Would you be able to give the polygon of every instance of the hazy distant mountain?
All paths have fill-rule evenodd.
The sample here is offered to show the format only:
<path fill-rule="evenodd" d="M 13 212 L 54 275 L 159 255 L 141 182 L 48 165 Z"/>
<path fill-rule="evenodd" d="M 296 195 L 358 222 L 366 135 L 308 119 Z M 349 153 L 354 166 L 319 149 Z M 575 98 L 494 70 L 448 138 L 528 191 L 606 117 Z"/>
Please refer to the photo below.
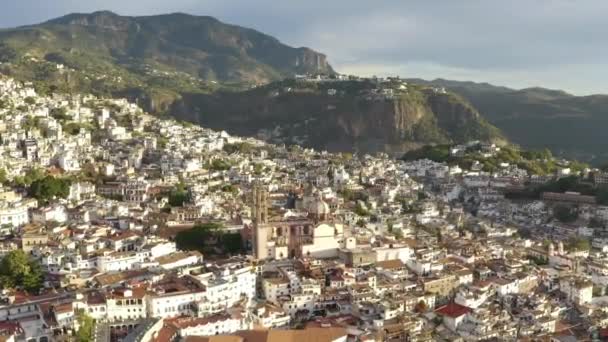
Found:
<path fill-rule="evenodd" d="M 55 53 L 69 61 L 74 54 L 94 55 L 95 59 L 102 57 L 109 62 L 120 64 L 131 59 L 155 63 L 203 78 L 227 81 L 267 81 L 306 72 L 333 72 L 324 55 L 307 48 L 293 48 L 283 44 L 277 39 L 254 30 L 223 23 L 212 17 L 187 15 L 178 13 L 174 14 L 139 17 L 120 16 L 111 12 L 97 12 L 90 14 L 71 14 L 36 25 L 5 30 L 0 34 L 0 39 L 9 46 L 21 52 L 27 52 L 42 58 L 51 53 Z"/>
<path fill-rule="evenodd" d="M 89 14 L 71 14 L 36 25 L 0 30 L 0 72 L 25 80 L 36 80 L 39 87 L 55 87 L 111 95 L 126 96 L 138 101 L 150 111 L 163 111 L 183 92 L 208 92 L 218 87 L 215 81 L 223 84 L 232 83 L 238 88 L 245 84 L 263 83 L 300 73 L 334 73 L 325 56 L 307 48 L 291 48 L 272 37 L 251 29 L 223 23 L 211 17 L 190 15 L 178 13 L 174 14 L 139 17 L 120 16 L 111 12 L 97 12 Z M 66 66 L 65 70 L 55 70 L 55 62 Z"/>
<path fill-rule="evenodd" d="M 518 90 L 481 83 L 452 81 L 440 79 L 429 81 L 416 79 L 409 81 L 430 85 L 444 87 L 461 95 L 470 101 L 486 119 L 503 131 L 509 140 L 527 147 L 536 149 L 549 148 L 555 152 L 585 160 L 598 161 L 608 160 L 608 139 L 606 139 L 606 130 L 608 126 L 608 95 L 575 96 L 563 91 L 536 87 Z"/>

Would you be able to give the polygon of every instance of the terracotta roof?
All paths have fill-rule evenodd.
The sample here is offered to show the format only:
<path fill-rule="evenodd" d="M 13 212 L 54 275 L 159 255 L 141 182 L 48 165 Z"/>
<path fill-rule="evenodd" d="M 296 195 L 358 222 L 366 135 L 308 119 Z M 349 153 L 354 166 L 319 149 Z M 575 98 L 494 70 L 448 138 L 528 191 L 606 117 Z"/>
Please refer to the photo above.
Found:
<path fill-rule="evenodd" d="M 87 295 L 86 302 L 89 305 L 99 305 L 104 304 L 105 306 L 106 301 L 105 296 L 98 292 L 92 292 Z"/>
<path fill-rule="evenodd" d="M 17 334 L 23 332 L 23 330 L 18 322 L 0 322 L 0 332 L 4 333 L 13 334 Z"/>
<path fill-rule="evenodd" d="M 469 307 L 463 306 L 459 304 L 455 303 L 451 303 L 446 305 L 445 305 L 435 310 L 435 312 L 441 315 L 455 318 L 458 317 L 462 316 L 472 311 Z"/>
<path fill-rule="evenodd" d="M 243 337 L 237 336 L 226 335 L 222 335 L 220 336 L 203 337 L 197 336 L 189 336 L 185 338 L 185 342 L 243 342 L 245 341 Z"/>
<path fill-rule="evenodd" d="M 389 260 L 381 261 L 376 263 L 376 266 L 385 269 L 393 269 L 402 268 L 405 266 L 403 262 L 399 259 L 395 259 L 393 260 Z"/>
<path fill-rule="evenodd" d="M 61 304 L 54 307 L 54 311 L 57 313 L 62 313 L 73 312 L 73 308 L 72 303 L 64 303 L 66 304 Z"/>
<path fill-rule="evenodd" d="M 101 286 L 111 285 L 114 284 L 119 283 L 126 280 L 142 276 L 146 274 L 147 270 L 131 270 L 127 271 L 124 271 L 116 273 L 106 273 L 96 276 L 95 279 Z"/>
<path fill-rule="evenodd" d="M 116 289 L 111 293 L 107 295 L 108 298 L 121 299 L 125 298 L 130 299 L 130 298 L 137 299 L 141 299 L 145 297 L 146 293 L 147 292 L 145 287 L 135 287 L 131 288 L 122 288 Z M 130 290 L 131 291 L 131 295 L 129 296 L 125 296 L 125 292 L 129 291 Z"/>
<path fill-rule="evenodd" d="M 179 318 L 171 320 L 166 324 L 171 325 L 179 329 L 182 329 L 190 327 L 194 327 L 204 325 L 221 321 L 225 321 L 233 318 L 228 314 L 217 314 L 212 316 L 196 318 L 191 317 Z"/>
<path fill-rule="evenodd" d="M 153 342 L 169 342 L 174 338 L 177 333 L 177 329 L 171 325 L 167 325 L 165 324 L 159 331 L 156 337 Z"/>
<path fill-rule="evenodd" d="M 298 342 L 302 341 L 311 342 L 332 342 L 347 335 L 346 329 L 335 327 L 330 328 L 309 328 L 301 330 L 254 330 L 240 331 L 230 335 L 207 337 L 190 336 L 185 339 L 186 342 Z"/>
<path fill-rule="evenodd" d="M 179 251 L 167 255 L 161 256 L 156 258 L 156 260 L 160 265 L 164 265 L 171 264 L 184 259 L 194 256 L 198 257 L 199 259 L 203 257 L 203 256 L 200 252 L 196 251 L 191 251 L 185 252 Z"/>
<path fill-rule="evenodd" d="M 289 282 L 289 280 L 284 278 L 280 278 L 276 277 L 278 278 L 267 278 L 263 280 L 265 281 L 272 284 L 279 285 L 284 284 L 288 284 Z"/>

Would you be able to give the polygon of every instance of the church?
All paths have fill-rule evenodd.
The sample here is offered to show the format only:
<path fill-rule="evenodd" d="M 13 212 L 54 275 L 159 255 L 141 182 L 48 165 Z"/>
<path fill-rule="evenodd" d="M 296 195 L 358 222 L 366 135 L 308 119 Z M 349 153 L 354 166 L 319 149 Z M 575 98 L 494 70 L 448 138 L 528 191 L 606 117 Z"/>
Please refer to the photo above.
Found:
<path fill-rule="evenodd" d="M 345 247 L 346 242 L 355 240 L 346 238 L 343 224 L 335 222 L 329 204 L 324 201 L 321 192 L 311 186 L 297 205 L 305 215 L 275 219 L 268 217 L 268 190 L 258 184 L 253 188 L 252 217 L 252 237 L 253 255 L 257 260 L 270 259 L 277 259 L 308 257 L 321 258 L 332 258 L 338 256 L 338 250 Z"/>

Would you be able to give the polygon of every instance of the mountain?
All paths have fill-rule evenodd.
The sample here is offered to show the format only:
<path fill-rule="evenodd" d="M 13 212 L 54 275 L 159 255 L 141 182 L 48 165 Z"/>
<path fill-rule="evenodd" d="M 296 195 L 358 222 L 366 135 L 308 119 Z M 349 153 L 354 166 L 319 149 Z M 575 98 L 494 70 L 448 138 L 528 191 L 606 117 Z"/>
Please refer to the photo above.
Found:
<path fill-rule="evenodd" d="M 325 56 L 308 48 L 292 48 L 272 37 L 251 29 L 223 23 L 212 17 L 190 15 L 179 13 L 164 15 L 137 17 L 120 16 L 111 12 L 103 11 L 89 14 L 71 14 L 36 25 L 0 30 L 0 72 L 7 73 L 14 77 L 49 83 L 57 87 L 88 90 L 106 95 L 126 95 L 140 100 L 155 99 L 159 92 L 170 98 L 152 110 L 162 110 L 183 91 L 207 92 L 216 89 L 218 83 L 257 84 L 281 79 L 299 73 L 334 73 Z M 60 72 L 53 67 L 58 63 L 66 67 Z M 39 62 L 52 62 L 47 66 Z M 153 102 L 150 107 L 156 107 Z"/>
<path fill-rule="evenodd" d="M 440 79 L 429 81 L 416 79 L 409 81 L 436 87 L 444 87 L 466 98 L 491 123 L 500 129 L 510 141 L 531 149 L 551 149 L 554 153 L 594 163 L 602 163 L 608 160 L 608 141 L 605 137 L 608 124 L 608 95 L 576 96 L 563 91 L 536 87 L 518 90 L 481 83 L 452 81 Z"/>
<path fill-rule="evenodd" d="M 370 80 L 359 80 L 324 82 L 286 80 L 241 92 L 218 91 L 212 94 L 194 94 L 186 95 L 172 107 L 172 114 L 178 118 L 216 129 L 225 129 L 234 134 L 262 136 L 276 143 L 293 143 L 333 151 L 389 152 L 400 155 L 405 151 L 427 144 L 463 142 L 474 140 L 494 141 L 500 143 L 506 142 L 500 131 L 488 123 L 466 100 L 452 93 L 436 92 L 432 88 L 410 85 L 405 90 L 400 82 L 378 84 Z"/>
<path fill-rule="evenodd" d="M 408 86 L 407 91 L 369 80 L 321 82 L 294 81 L 294 74 L 335 74 L 324 55 L 307 48 L 292 48 L 269 36 L 253 30 L 223 23 L 214 18 L 177 13 L 157 16 L 128 17 L 102 11 L 89 14 L 71 14 L 36 25 L 0 30 L 0 72 L 25 81 L 33 80 L 38 91 L 90 92 L 97 95 L 125 97 L 143 106 L 147 111 L 161 115 L 166 114 L 214 128 L 247 135 L 263 135 L 276 142 L 295 143 L 337 151 L 383 151 L 400 153 L 422 144 L 460 142 L 472 139 L 504 141 L 501 132 L 485 121 L 467 101 L 453 94 L 443 94 L 426 87 Z M 396 91 L 395 97 L 378 93 L 387 87 L 386 91 Z"/>

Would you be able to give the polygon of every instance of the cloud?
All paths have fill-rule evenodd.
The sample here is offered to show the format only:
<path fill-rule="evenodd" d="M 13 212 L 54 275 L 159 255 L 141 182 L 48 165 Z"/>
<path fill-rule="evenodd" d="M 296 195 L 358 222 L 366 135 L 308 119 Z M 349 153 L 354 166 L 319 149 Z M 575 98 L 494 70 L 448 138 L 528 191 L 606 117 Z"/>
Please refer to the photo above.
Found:
<path fill-rule="evenodd" d="M 394 74 L 427 78 L 440 77 L 493 82 L 518 87 L 537 85 L 564 89 L 577 93 L 608 92 L 608 85 L 603 81 L 608 75 L 605 57 L 608 53 L 605 35 L 608 24 L 605 20 L 608 9 L 608 1 L 596 0 L 473 0 L 461 1 L 445 0 L 423 1 L 391 0 L 376 1 L 358 0 L 309 0 L 305 1 L 247 0 L 131 0 L 82 1 L 62 0 L 45 1 L 33 0 L 6 1 L 0 14 L 0 26 L 13 26 L 37 22 L 73 11 L 87 12 L 102 9 L 112 10 L 124 15 L 146 15 L 181 11 L 194 14 L 215 16 L 227 22 L 257 29 L 274 36 L 291 45 L 306 46 L 324 52 L 339 71 L 351 73 Z"/>

